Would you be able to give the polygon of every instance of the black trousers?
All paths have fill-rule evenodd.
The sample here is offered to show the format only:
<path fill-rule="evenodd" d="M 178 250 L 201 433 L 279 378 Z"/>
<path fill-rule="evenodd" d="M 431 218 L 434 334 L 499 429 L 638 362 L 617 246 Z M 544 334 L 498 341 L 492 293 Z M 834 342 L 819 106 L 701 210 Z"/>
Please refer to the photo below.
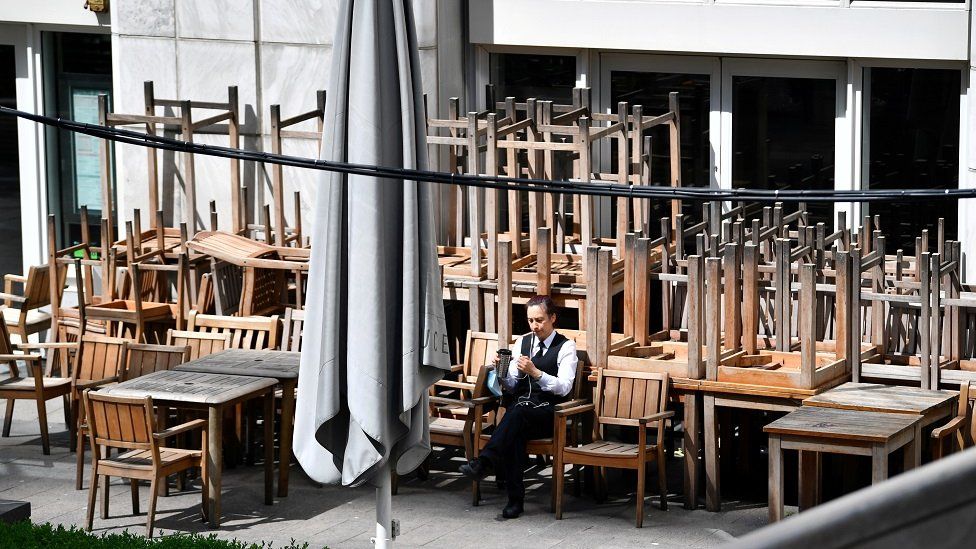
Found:
<path fill-rule="evenodd" d="M 554 408 L 550 405 L 537 407 L 529 405 L 508 407 L 504 416 L 492 435 L 490 440 L 481 452 L 480 456 L 491 460 L 495 467 L 504 473 L 509 500 L 523 501 L 525 492 L 523 475 L 528 462 L 527 441 L 534 439 L 551 437 L 553 433 Z"/>

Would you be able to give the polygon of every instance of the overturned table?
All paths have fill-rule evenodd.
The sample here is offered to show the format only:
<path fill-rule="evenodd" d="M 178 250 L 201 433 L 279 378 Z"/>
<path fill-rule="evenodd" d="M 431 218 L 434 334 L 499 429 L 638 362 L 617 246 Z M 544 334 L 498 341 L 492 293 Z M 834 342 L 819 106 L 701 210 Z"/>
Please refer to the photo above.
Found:
<path fill-rule="evenodd" d="M 271 379 L 236 375 L 226 375 L 171 370 L 155 372 L 114 385 L 101 388 L 100 392 L 118 396 L 141 398 L 151 396 L 155 405 L 183 409 L 205 409 L 208 413 L 207 435 L 208 441 L 207 479 L 209 488 L 208 501 L 208 515 L 213 528 L 220 525 L 220 502 L 222 482 L 222 464 L 223 460 L 222 443 L 223 412 L 225 408 L 251 399 L 263 397 L 266 417 L 271 417 L 273 413 L 275 380 Z M 266 421 L 264 430 L 265 442 L 265 505 L 273 504 L 273 442 L 272 421 Z"/>
<path fill-rule="evenodd" d="M 877 483 L 887 479 L 889 454 L 905 446 L 904 457 L 905 470 L 918 467 L 921 457 L 920 437 L 922 416 L 911 414 L 898 414 L 804 406 L 765 426 L 764 431 L 769 434 L 769 518 L 771 522 L 782 519 L 784 511 L 783 491 L 784 487 L 783 451 L 788 450 L 867 456 L 872 458 L 872 483 Z M 819 487 L 819 477 L 815 482 Z"/>
<path fill-rule="evenodd" d="M 280 441 L 278 497 L 286 497 L 288 493 L 288 482 L 295 403 L 295 390 L 297 385 L 300 359 L 300 353 L 287 351 L 230 349 L 200 358 L 177 366 L 174 370 L 181 371 L 269 378 L 282 385 L 282 418 L 279 436 Z M 269 423 L 268 415 L 264 422 Z"/>

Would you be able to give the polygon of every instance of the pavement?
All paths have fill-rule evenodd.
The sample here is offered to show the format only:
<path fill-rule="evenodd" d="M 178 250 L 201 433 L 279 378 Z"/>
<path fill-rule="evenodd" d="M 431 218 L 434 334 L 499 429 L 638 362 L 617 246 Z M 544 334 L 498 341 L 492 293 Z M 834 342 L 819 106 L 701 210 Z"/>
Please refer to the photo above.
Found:
<path fill-rule="evenodd" d="M 685 511 L 679 491 L 681 487 L 681 461 L 669 460 L 669 509 L 662 512 L 654 474 L 649 480 L 643 529 L 634 528 L 634 477 L 623 473 L 609 474 L 609 500 L 598 505 L 590 496 L 575 497 L 568 483 L 562 520 L 556 520 L 549 510 L 550 469 L 537 465 L 527 472 L 526 514 L 514 521 L 499 517 L 506 498 L 491 481 L 483 483 L 481 506 L 471 506 L 470 483 L 456 472 L 463 459 L 458 452 L 436 448 L 427 480 L 411 475 L 402 477 L 392 510 L 402 529 L 395 545 L 400 548 L 454 548 L 517 547 L 521 549 L 563 548 L 714 547 L 767 524 L 767 507 L 762 503 L 723 502 L 723 512 Z M 259 465 L 224 468 L 223 525 L 215 531 L 200 521 L 199 479 L 184 492 L 158 499 L 155 533 L 193 532 L 249 542 L 272 542 L 276 548 L 294 541 L 314 547 L 347 548 L 370 548 L 370 537 L 375 533 L 373 488 L 346 488 L 314 484 L 293 462 L 288 498 L 276 498 L 272 507 L 263 505 L 263 468 Z M 45 457 L 41 450 L 36 411 L 33 401 L 17 401 L 10 438 L 0 438 L 0 499 L 30 501 L 33 522 L 84 526 L 91 467 L 86 467 L 85 490 L 74 490 L 75 455 L 69 451 L 60 398 L 47 401 L 52 453 Z M 141 487 L 141 515 L 132 515 L 128 482 L 112 478 L 110 519 L 101 520 L 96 508 L 94 531 L 145 533 L 148 485 Z"/>

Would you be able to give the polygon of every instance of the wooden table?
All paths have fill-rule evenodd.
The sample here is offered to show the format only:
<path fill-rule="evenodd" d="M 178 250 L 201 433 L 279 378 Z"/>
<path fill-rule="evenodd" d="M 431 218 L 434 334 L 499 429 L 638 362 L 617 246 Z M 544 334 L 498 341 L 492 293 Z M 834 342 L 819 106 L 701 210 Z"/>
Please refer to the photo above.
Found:
<path fill-rule="evenodd" d="M 904 413 L 889 413 L 804 406 L 765 426 L 764 431 L 769 434 L 769 521 L 773 522 L 782 519 L 784 511 L 783 492 L 784 488 L 783 451 L 788 450 L 817 453 L 829 453 L 868 456 L 872 457 L 872 483 L 877 483 L 887 479 L 889 453 L 905 446 L 905 470 L 919 466 L 921 456 L 921 416 Z"/>
<path fill-rule="evenodd" d="M 208 496 L 208 514 L 211 526 L 218 527 L 220 523 L 220 508 L 223 456 L 222 441 L 223 412 L 226 407 L 258 397 L 264 397 L 265 417 L 271 417 L 274 410 L 274 387 L 277 383 L 272 379 L 235 375 L 224 375 L 171 370 L 154 372 L 113 386 L 104 387 L 100 391 L 113 395 L 140 398 L 151 395 L 156 405 L 185 409 L 206 409 L 208 413 L 208 451 L 207 470 L 209 491 Z M 273 504 L 273 422 L 265 421 L 265 505 Z"/>
<path fill-rule="evenodd" d="M 231 375 L 242 375 L 273 379 L 282 386 L 282 416 L 280 436 L 278 497 L 286 497 L 288 492 L 288 482 L 295 404 L 295 390 L 297 385 L 300 360 L 300 352 L 231 349 L 202 357 L 178 366 L 174 370 L 181 371 Z M 266 423 L 273 423 L 266 415 Z"/>
<path fill-rule="evenodd" d="M 719 449 L 720 428 L 717 408 L 790 413 L 801 407 L 803 400 L 826 389 L 826 387 L 810 390 L 754 385 L 705 380 L 699 380 L 699 390 L 703 406 L 703 418 L 701 422 L 703 429 L 705 504 L 706 510 L 717 511 L 721 510 L 720 454 Z M 809 477 L 814 475 L 816 463 L 816 454 L 801 452 L 799 465 L 801 485 L 810 484 Z M 813 502 L 801 501 L 801 508 L 811 506 Z"/>
<path fill-rule="evenodd" d="M 902 413 L 922 416 L 921 427 L 925 427 L 935 422 L 952 415 L 958 395 L 956 391 L 922 389 L 917 387 L 894 386 L 881 384 L 848 382 L 826 392 L 804 399 L 802 405 L 840 409 L 870 411 L 890 413 Z"/>

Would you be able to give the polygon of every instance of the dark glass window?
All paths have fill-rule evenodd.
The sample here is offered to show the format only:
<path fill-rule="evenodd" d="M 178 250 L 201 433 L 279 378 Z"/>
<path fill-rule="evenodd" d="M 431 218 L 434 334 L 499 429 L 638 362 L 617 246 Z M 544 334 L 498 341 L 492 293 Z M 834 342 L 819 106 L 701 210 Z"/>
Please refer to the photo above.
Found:
<path fill-rule="evenodd" d="M 515 97 L 517 101 L 523 101 L 528 98 L 553 101 L 559 104 L 572 104 L 572 91 L 576 83 L 576 56 L 497 53 L 491 55 L 491 82 L 495 85 L 496 97 L 499 101 L 507 97 Z"/>
<path fill-rule="evenodd" d="M 732 177 L 734 188 L 779 189 L 834 189 L 836 82 L 831 79 L 735 76 L 733 80 Z M 823 222 L 832 227 L 833 209 L 830 203 L 808 203 L 812 223 Z"/>
<path fill-rule="evenodd" d="M 959 188 L 959 121 L 961 70 L 866 68 L 864 72 L 865 87 L 870 89 L 865 110 L 869 120 L 865 137 L 864 154 L 867 161 L 865 181 L 869 189 L 924 188 Z M 945 235 L 947 239 L 957 239 L 957 203 L 944 201 L 922 201 L 869 204 L 869 213 L 880 215 L 881 228 L 888 239 L 888 250 L 903 249 L 908 253 L 915 253 L 914 239 L 928 228 L 934 244 L 938 217 L 945 217 Z"/>
<path fill-rule="evenodd" d="M 666 113 L 669 109 L 669 92 L 679 92 L 679 112 L 681 135 L 681 175 L 683 187 L 707 187 L 710 183 L 710 160 L 711 152 L 709 143 L 710 79 L 709 75 L 624 71 L 611 71 L 611 107 L 615 112 L 620 101 L 628 102 L 628 110 L 634 105 L 642 105 L 645 117 Z M 651 184 L 657 186 L 671 186 L 669 133 L 665 125 L 647 131 L 646 135 L 651 136 Z M 661 217 L 671 215 L 670 202 L 656 200 L 651 202 L 651 212 L 649 222 L 652 235 L 658 235 L 660 230 L 658 221 Z M 684 201 L 682 211 L 691 222 L 700 219 L 700 204 Z M 611 154 L 612 169 L 616 170 L 616 155 Z"/>
<path fill-rule="evenodd" d="M 22 269 L 22 246 L 18 149 L 17 117 L 3 115 L 0 119 L 0 215 L 4 221 L 0 225 L 0 274 L 20 274 Z M 13 46 L 0 45 L 0 105 L 11 108 L 16 108 L 16 88 L 15 51 Z"/>

